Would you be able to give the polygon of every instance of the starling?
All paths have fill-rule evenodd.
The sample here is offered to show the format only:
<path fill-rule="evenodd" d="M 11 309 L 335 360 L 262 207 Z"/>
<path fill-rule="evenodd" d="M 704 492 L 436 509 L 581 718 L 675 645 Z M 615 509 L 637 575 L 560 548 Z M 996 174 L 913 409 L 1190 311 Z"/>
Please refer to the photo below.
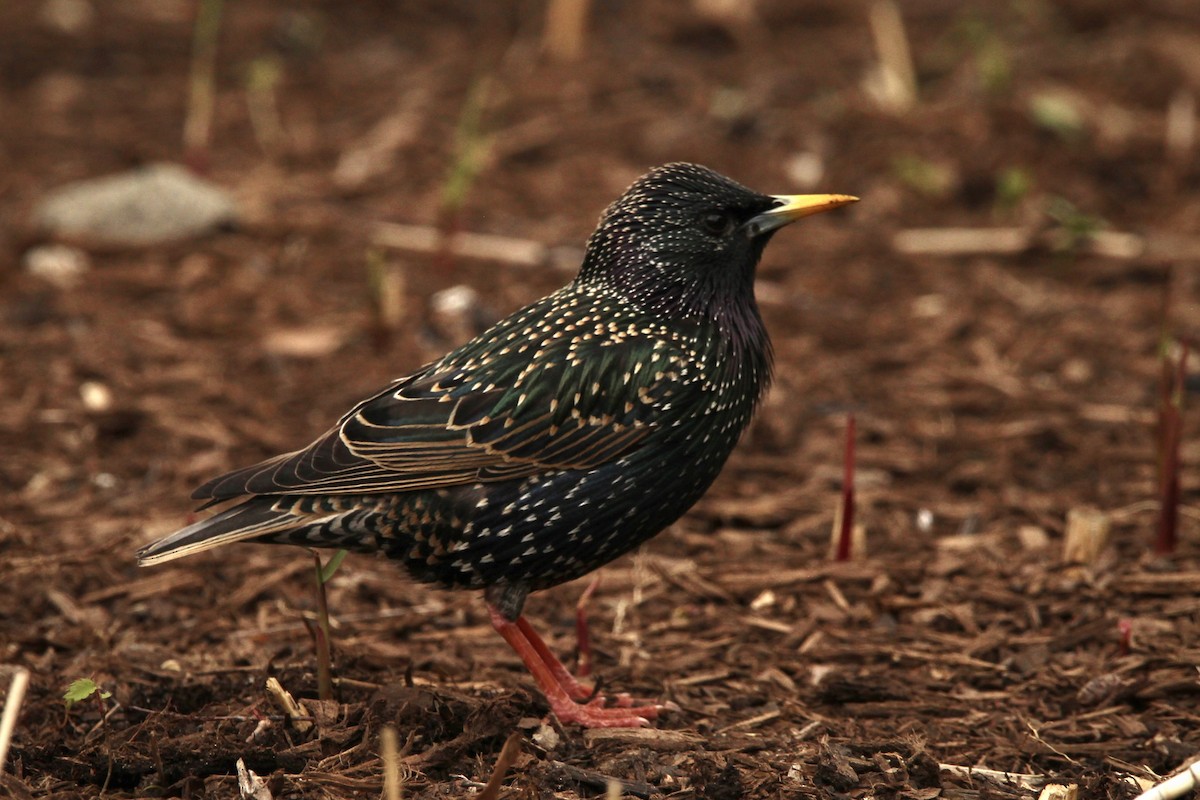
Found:
<path fill-rule="evenodd" d="M 521 657 L 560 720 L 590 727 L 644 726 L 659 706 L 632 707 L 624 696 L 609 704 L 571 676 L 521 614 L 528 594 L 584 575 L 642 544 L 685 513 L 715 480 L 771 380 L 771 346 L 752 291 L 756 266 L 772 233 L 794 220 L 856 201 L 841 195 L 761 195 L 700 165 L 677 163 L 653 169 L 605 211 L 589 240 L 579 274 L 569 285 L 507 317 L 471 341 L 360 403 L 308 447 L 214 478 L 192 494 L 208 506 L 234 500 L 238 503 L 139 550 L 139 563 L 147 566 L 241 540 L 380 553 L 399 562 L 414 579 L 447 588 L 483 589 L 494 627 Z"/>

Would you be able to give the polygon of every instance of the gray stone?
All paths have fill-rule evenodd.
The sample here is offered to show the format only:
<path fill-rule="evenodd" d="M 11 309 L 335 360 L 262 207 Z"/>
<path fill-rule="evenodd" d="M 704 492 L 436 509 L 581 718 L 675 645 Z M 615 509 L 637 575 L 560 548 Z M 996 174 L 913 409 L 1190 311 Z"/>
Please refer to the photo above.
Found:
<path fill-rule="evenodd" d="M 228 193 L 175 164 L 164 163 L 143 167 L 126 173 L 83 181 L 61 187 L 45 199 L 35 211 L 35 219 L 40 226 L 55 234 L 109 244 L 130 245 L 147 245 L 197 236 L 236 221 L 237 213 L 234 201 Z"/>

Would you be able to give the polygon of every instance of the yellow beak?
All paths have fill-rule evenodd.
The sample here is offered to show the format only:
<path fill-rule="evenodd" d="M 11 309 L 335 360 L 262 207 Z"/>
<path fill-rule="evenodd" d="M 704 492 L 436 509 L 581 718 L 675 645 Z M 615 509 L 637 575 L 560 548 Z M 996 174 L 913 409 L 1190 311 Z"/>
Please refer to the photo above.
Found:
<path fill-rule="evenodd" d="M 859 201 L 858 197 L 846 195 L 827 194 L 823 195 L 777 195 L 772 197 L 779 205 L 750 219 L 744 227 L 749 236 L 756 237 L 773 231 L 799 219 L 850 204 Z"/>

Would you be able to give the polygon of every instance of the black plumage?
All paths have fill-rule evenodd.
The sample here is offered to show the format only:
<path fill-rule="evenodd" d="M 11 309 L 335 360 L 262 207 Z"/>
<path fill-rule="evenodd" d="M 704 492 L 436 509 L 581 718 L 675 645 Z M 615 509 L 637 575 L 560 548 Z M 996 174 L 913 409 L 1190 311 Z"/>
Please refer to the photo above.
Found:
<path fill-rule="evenodd" d="M 647 173 L 607 210 L 590 238 L 579 276 L 566 287 L 515 313 L 471 341 L 359 404 L 309 447 L 213 479 L 192 495 L 211 504 L 238 499 L 242 502 L 139 550 L 139 563 L 152 564 L 230 542 L 247 540 L 384 553 L 417 579 L 445 587 L 485 589 L 498 629 L 518 622 L 526 594 L 581 576 L 641 544 L 683 514 L 714 481 L 771 380 L 771 347 L 753 295 L 754 269 L 771 234 L 788 221 L 854 201 L 838 194 L 784 197 L 759 194 L 697 164 L 670 164 Z M 638 717 L 590 706 L 600 717 L 560 708 L 551 696 L 553 710 L 585 724 L 629 724 Z"/>

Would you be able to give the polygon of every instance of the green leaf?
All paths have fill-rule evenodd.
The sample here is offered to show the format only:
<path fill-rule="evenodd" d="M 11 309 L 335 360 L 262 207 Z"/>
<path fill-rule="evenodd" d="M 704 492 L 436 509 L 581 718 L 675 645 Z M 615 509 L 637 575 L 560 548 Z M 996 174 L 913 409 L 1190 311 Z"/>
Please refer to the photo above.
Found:
<path fill-rule="evenodd" d="M 103 690 L 91 678 L 83 678 L 72 681 L 63 697 L 68 708 L 75 703 L 83 701 L 98 693 L 101 699 L 107 699 L 111 696 L 111 692 Z"/>
<path fill-rule="evenodd" d="M 1098 231 L 1105 227 L 1104 220 L 1079 210 L 1074 204 L 1064 198 L 1057 196 L 1052 196 L 1047 199 L 1046 213 L 1056 224 L 1054 232 L 1055 236 L 1054 248 L 1060 252 L 1075 253 Z"/>
<path fill-rule="evenodd" d="M 337 551 L 321 569 L 319 573 L 319 580 L 321 584 L 327 583 L 337 571 L 348 552 L 349 551 L 343 549 Z"/>
<path fill-rule="evenodd" d="M 488 138 L 482 129 L 490 85 L 490 80 L 486 76 L 476 80 L 472 85 L 462 108 L 454 136 L 454 160 L 443 182 L 440 203 L 443 212 L 456 213 L 463 205 L 472 185 L 485 165 L 489 144 Z"/>
<path fill-rule="evenodd" d="M 1062 139 L 1069 142 L 1078 140 L 1085 133 L 1087 120 L 1076 96 L 1061 92 L 1046 91 L 1034 95 L 1029 102 L 1029 114 L 1037 126 L 1058 135 Z"/>
<path fill-rule="evenodd" d="M 905 154 L 895 157 L 892 162 L 892 173 L 902 183 L 919 194 L 934 198 L 946 197 L 952 190 L 958 180 L 953 168 L 946 165 L 927 160 L 918 156 Z"/>
<path fill-rule="evenodd" d="M 1029 172 L 1020 167 L 1010 167 L 1001 171 L 996 177 L 995 203 L 998 209 L 1006 211 L 1014 209 L 1029 193 L 1033 187 L 1033 180 Z"/>

